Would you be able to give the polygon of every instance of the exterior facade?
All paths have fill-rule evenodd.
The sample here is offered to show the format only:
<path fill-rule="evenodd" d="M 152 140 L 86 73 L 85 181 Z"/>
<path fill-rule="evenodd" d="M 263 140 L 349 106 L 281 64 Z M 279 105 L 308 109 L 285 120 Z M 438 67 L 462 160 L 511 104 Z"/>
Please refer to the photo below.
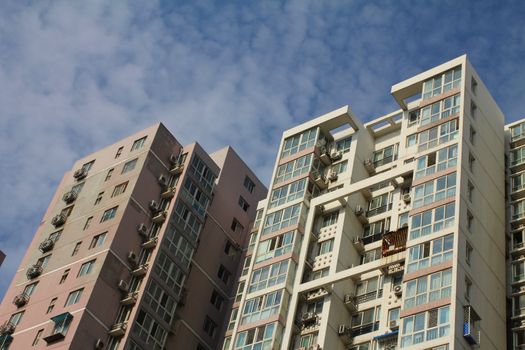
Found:
<path fill-rule="evenodd" d="M 230 147 L 208 154 L 196 143 L 183 147 L 161 123 L 120 141 L 76 162 L 72 171 L 65 174 L 0 307 L 0 349 L 216 349 L 224 332 L 226 313 L 235 295 L 235 278 L 248 237 L 248 230 L 255 217 L 257 202 L 266 196 L 266 188 Z"/>
<path fill-rule="evenodd" d="M 423 349 L 443 350 L 476 348 L 507 349 L 506 306 L 506 203 L 504 154 L 506 146 L 504 116 L 464 55 L 393 86 L 390 92 L 401 108 L 363 125 L 346 106 L 284 132 L 275 165 L 267 199 L 260 202 L 222 349 L 243 350 L 268 349 L 320 350 Z M 519 344 L 523 344 L 524 330 L 514 332 Z M 514 274 L 523 280 L 522 261 Z M 525 216 L 520 208 L 512 225 Z M 520 235 L 516 242 L 522 250 L 523 239 Z"/>

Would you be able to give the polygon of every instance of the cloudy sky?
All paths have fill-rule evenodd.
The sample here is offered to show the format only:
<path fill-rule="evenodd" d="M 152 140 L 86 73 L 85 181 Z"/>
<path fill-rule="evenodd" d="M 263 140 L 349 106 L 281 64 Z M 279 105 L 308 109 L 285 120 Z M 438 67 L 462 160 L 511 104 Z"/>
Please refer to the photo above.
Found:
<path fill-rule="evenodd" d="M 0 247 L 8 256 L 0 270 L 0 297 L 4 293 L 63 173 L 72 167 L 73 160 L 161 120 L 185 144 L 197 139 L 209 152 L 230 143 L 267 184 L 281 131 L 294 125 L 347 104 L 365 121 L 393 110 L 395 106 L 389 93 L 391 85 L 431 67 L 466 53 L 506 115 L 509 122 L 525 116 L 525 1 L 316 1 L 152 1 L 34 1 L 4 0 L 0 5 Z"/>

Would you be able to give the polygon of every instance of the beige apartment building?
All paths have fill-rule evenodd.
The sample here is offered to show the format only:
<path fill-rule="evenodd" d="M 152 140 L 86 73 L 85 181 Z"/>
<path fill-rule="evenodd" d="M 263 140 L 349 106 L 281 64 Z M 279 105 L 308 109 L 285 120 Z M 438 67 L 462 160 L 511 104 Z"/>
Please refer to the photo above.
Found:
<path fill-rule="evenodd" d="M 364 124 L 345 106 L 284 132 L 270 183 L 269 196 L 260 203 L 223 344 L 224 350 L 328 350 L 431 349 L 435 350 L 484 349 L 521 349 L 525 341 L 525 322 L 517 321 L 512 346 L 507 327 L 507 242 L 505 153 L 506 147 L 504 116 L 465 56 L 461 56 L 392 86 L 391 94 L 399 106 L 398 110 Z M 524 259 L 514 265 L 513 294 L 515 318 L 525 304 L 521 295 L 525 290 L 514 285 L 519 282 L 525 285 Z M 515 203 L 510 226 L 517 228 L 525 219 L 525 203 Z M 525 153 L 511 157 L 511 173 L 525 170 Z M 524 249 L 522 230 L 513 232 L 514 252 Z M 514 183 L 513 199 L 522 198 L 525 192 L 522 177 Z M 512 146 L 524 145 L 525 125 L 518 135 L 513 133 Z"/>
<path fill-rule="evenodd" d="M 162 124 L 157 124 L 77 161 L 71 171 L 65 174 L 0 306 L 0 350 L 55 349 L 149 349 L 189 349 L 210 350 L 220 347 L 235 290 L 235 282 L 244 247 L 248 245 L 249 229 L 255 217 L 257 203 L 266 196 L 266 188 L 232 149 L 228 147 L 208 155 L 196 142 L 183 147 Z"/>

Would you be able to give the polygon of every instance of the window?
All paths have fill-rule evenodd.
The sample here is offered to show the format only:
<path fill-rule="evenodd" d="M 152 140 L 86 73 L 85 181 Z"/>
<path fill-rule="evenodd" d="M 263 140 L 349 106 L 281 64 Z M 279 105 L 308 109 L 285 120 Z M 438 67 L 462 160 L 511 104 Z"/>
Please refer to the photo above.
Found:
<path fill-rule="evenodd" d="M 104 242 L 106 238 L 107 232 L 104 232 L 93 237 L 93 238 L 88 249 L 92 249 L 101 246 Z"/>
<path fill-rule="evenodd" d="M 469 154 L 468 162 L 469 168 L 469 170 L 472 172 L 474 172 L 475 157 L 470 153 Z"/>
<path fill-rule="evenodd" d="M 50 234 L 48 238 L 49 239 L 56 243 L 60 237 L 61 235 L 62 230 L 58 230 L 60 231 L 56 231 Z"/>
<path fill-rule="evenodd" d="M 287 275 L 289 264 L 289 260 L 284 260 L 262 268 L 253 271 L 252 273 L 248 291 L 250 293 L 283 283 L 285 280 Z"/>
<path fill-rule="evenodd" d="M 416 124 L 418 122 L 420 114 L 420 110 L 418 108 L 417 110 L 411 111 L 409 112 L 408 121 L 408 125 L 409 127 Z"/>
<path fill-rule="evenodd" d="M 325 227 L 333 225 L 337 223 L 338 219 L 339 211 L 334 211 L 323 216 L 322 227 Z"/>
<path fill-rule="evenodd" d="M 364 225 L 363 238 L 364 244 L 371 243 L 381 238 L 382 234 L 387 231 L 390 224 L 390 218 L 389 218 L 378 221 Z M 366 239 L 369 238 L 371 239 Z"/>
<path fill-rule="evenodd" d="M 153 349 L 158 350 L 163 349 L 167 336 L 168 332 L 150 315 L 143 310 L 140 310 L 137 315 L 135 323 L 132 328 L 132 332 L 136 334 L 144 343 L 149 344 L 148 349 Z M 141 349 L 138 346 L 137 349 Z"/>
<path fill-rule="evenodd" d="M 231 274 L 224 266 L 224 265 L 221 264 L 219 268 L 217 276 L 226 284 L 228 284 Z"/>
<path fill-rule="evenodd" d="M 339 174 L 343 173 L 347 171 L 348 163 L 348 161 L 344 161 L 333 165 L 331 171 L 331 173 Z"/>
<path fill-rule="evenodd" d="M 242 271 L 241 276 L 244 276 L 248 274 L 249 268 L 251 263 L 252 257 L 251 255 L 247 256 L 246 256 L 244 260 L 243 267 Z"/>
<path fill-rule="evenodd" d="M 95 201 L 94 205 L 98 205 L 101 201 L 103 197 L 104 192 L 100 192 L 97 196 L 96 200 Z"/>
<path fill-rule="evenodd" d="M 90 226 L 93 218 L 92 215 L 90 218 L 89 216 L 86 220 L 83 230 L 87 230 Z"/>
<path fill-rule="evenodd" d="M 469 132 L 469 140 L 472 145 L 476 144 L 475 143 L 476 134 L 476 130 L 471 126 L 470 125 Z"/>
<path fill-rule="evenodd" d="M 301 216 L 304 216 L 305 212 L 304 208 L 299 204 L 294 205 L 267 215 L 265 219 L 262 234 L 266 234 L 280 230 L 298 223 Z"/>
<path fill-rule="evenodd" d="M 450 326 L 449 322 L 450 316 L 450 306 L 447 305 L 438 309 L 434 309 L 429 311 L 413 315 L 403 318 L 402 325 L 401 347 L 405 347 L 447 336 L 450 332 Z"/>
<path fill-rule="evenodd" d="M 238 308 L 234 308 L 236 309 L 233 309 L 230 315 L 229 321 L 227 329 L 227 331 L 231 331 L 234 329 L 235 323 L 237 319 L 239 309 Z"/>
<path fill-rule="evenodd" d="M 457 139 L 458 135 L 458 130 L 459 126 L 457 118 L 448 122 L 439 125 L 427 130 L 423 131 L 418 134 L 418 152 L 426 150 L 441 144 Z"/>
<path fill-rule="evenodd" d="M 203 329 L 209 336 L 213 338 L 215 335 L 215 333 L 217 328 L 217 324 L 208 316 L 206 316 L 205 319 L 203 327 Z"/>
<path fill-rule="evenodd" d="M 408 136 L 407 135 L 406 142 L 406 147 L 410 147 L 416 145 L 417 143 L 417 134 L 415 133 Z"/>
<path fill-rule="evenodd" d="M 216 176 L 206 164 L 196 155 L 194 155 L 192 161 L 191 160 L 190 172 L 194 174 L 197 180 L 208 194 L 211 194 L 215 180 Z"/>
<path fill-rule="evenodd" d="M 39 329 L 41 330 L 38 330 L 32 343 L 32 346 L 34 346 L 38 345 L 40 339 L 41 339 L 44 329 Z"/>
<path fill-rule="evenodd" d="M 471 90 L 474 94 L 475 95 L 477 94 L 477 90 L 478 84 L 476 80 L 475 80 L 473 76 L 471 79 Z"/>
<path fill-rule="evenodd" d="M 132 146 L 131 151 L 134 151 L 139 149 L 143 147 L 145 143 L 147 136 L 146 136 L 139 139 L 135 140 Z"/>
<path fill-rule="evenodd" d="M 83 291 L 83 288 L 74 291 L 70 293 L 68 297 L 64 306 L 66 307 L 77 303 L 80 299 Z"/>
<path fill-rule="evenodd" d="M 397 158 L 397 152 L 398 144 L 394 144 L 377 151 L 376 150 L 373 154 L 373 158 L 374 166 L 376 167 L 384 165 L 392 162 L 396 160 Z"/>
<path fill-rule="evenodd" d="M 511 127 L 511 142 L 513 142 L 525 136 L 525 123 L 521 123 L 513 127 Z"/>
<path fill-rule="evenodd" d="M 298 181 L 293 182 L 284 186 L 274 189 L 271 193 L 269 209 L 303 197 L 307 186 L 308 181 L 307 177 Z"/>
<path fill-rule="evenodd" d="M 448 175 L 440 177 L 436 179 L 414 187 L 414 194 L 413 207 L 414 209 L 422 207 L 447 198 L 455 196 L 456 190 L 456 174 L 455 172 Z"/>
<path fill-rule="evenodd" d="M 231 230 L 235 232 L 240 231 L 241 233 L 244 229 L 244 228 L 235 217 L 232 221 L 231 228 Z"/>
<path fill-rule="evenodd" d="M 465 299 L 469 302 L 471 298 L 472 282 L 468 277 L 465 277 Z M 523 297 L 525 301 L 525 295 L 523 295 L 519 298 Z"/>
<path fill-rule="evenodd" d="M 465 258 L 468 265 L 471 265 L 472 256 L 473 248 L 469 242 L 466 242 L 466 254 Z"/>
<path fill-rule="evenodd" d="M 65 269 L 60 279 L 59 284 L 63 284 L 66 280 L 70 271 L 70 269 Z"/>
<path fill-rule="evenodd" d="M 84 164 L 82 167 L 82 169 L 86 172 L 88 172 L 92 167 L 95 162 L 95 160 L 93 160 L 89 162 Z"/>
<path fill-rule="evenodd" d="M 272 343 L 272 339 L 274 334 L 275 328 L 276 323 L 272 323 L 249 329 L 239 333 L 236 340 L 234 350 L 245 350 L 266 349 L 270 349 Z"/>
<path fill-rule="evenodd" d="M 34 292 L 38 283 L 39 282 L 35 282 L 30 284 L 29 284 L 24 287 L 23 293 L 28 296 L 31 296 Z"/>
<path fill-rule="evenodd" d="M 317 138 L 317 128 L 313 128 L 303 132 L 300 134 L 285 139 L 282 152 L 281 153 L 281 159 L 299 152 L 303 150 L 314 146 Z"/>
<path fill-rule="evenodd" d="M 368 208 L 368 212 L 367 210 L 366 216 L 369 217 L 383 213 L 391 209 L 392 207 L 392 197 L 390 193 L 385 193 L 385 194 L 374 197 L 373 197 L 369 203 Z"/>
<path fill-rule="evenodd" d="M 309 172 L 312 164 L 313 156 L 312 154 L 309 154 L 284 164 L 278 166 L 275 177 L 274 184 L 275 185 L 280 183 L 307 173 Z"/>
<path fill-rule="evenodd" d="M 133 170 L 137 164 L 138 158 L 131 160 L 125 163 L 122 170 L 121 174 L 123 174 Z"/>
<path fill-rule="evenodd" d="M 118 206 L 114 207 L 105 211 L 103 214 L 100 222 L 104 222 L 106 221 L 114 218 L 116 214 Z"/>
<path fill-rule="evenodd" d="M 352 317 L 351 323 L 352 331 L 358 334 L 364 334 L 372 332 L 377 330 L 380 317 L 380 311 L 381 307 L 377 306 L 376 308 L 372 308 L 355 313 Z"/>
<path fill-rule="evenodd" d="M 378 277 L 374 277 L 369 279 L 361 281 L 356 284 L 356 295 L 358 302 L 364 302 L 372 300 L 377 296 L 378 289 L 382 289 L 382 281 Z M 374 295 L 370 298 L 370 293 Z M 365 297 L 368 296 L 368 298 Z"/>
<path fill-rule="evenodd" d="M 241 319 L 241 325 L 259 321 L 270 317 L 278 313 L 280 308 L 281 302 L 283 298 L 283 289 L 277 291 L 250 299 L 245 301 Z"/>
<path fill-rule="evenodd" d="M 54 306 L 57 300 L 56 296 L 55 298 L 52 298 L 46 312 L 46 314 L 48 314 L 52 312 L 54 308 Z"/>
<path fill-rule="evenodd" d="M 470 113 L 472 118 L 475 119 L 477 114 L 477 105 L 473 102 L 475 101 L 471 101 L 470 108 Z"/>
<path fill-rule="evenodd" d="M 256 263 L 258 263 L 291 252 L 293 248 L 294 238 L 296 231 L 290 231 L 281 235 L 274 237 L 270 239 L 259 242 L 258 248 L 256 256 Z"/>
<path fill-rule="evenodd" d="M 458 94 L 434 103 L 421 109 L 420 122 L 420 126 L 427 125 L 449 117 L 454 116 L 459 114 L 460 106 L 460 94 Z"/>
<path fill-rule="evenodd" d="M 170 259 L 163 251 L 160 251 L 158 256 L 157 261 L 153 266 L 153 271 L 159 278 L 161 280 L 175 293 L 178 294 L 182 288 L 182 285 L 184 281 L 185 275 L 175 262 Z"/>
<path fill-rule="evenodd" d="M 398 307 L 399 308 L 394 308 L 389 310 L 388 313 L 388 324 L 389 326 L 393 325 L 397 325 L 399 321 L 400 313 L 400 308 Z"/>
<path fill-rule="evenodd" d="M 333 250 L 334 239 L 329 239 L 331 240 L 324 241 L 319 244 L 319 255 L 327 254 Z"/>
<path fill-rule="evenodd" d="M 451 294 L 452 274 L 452 269 L 448 269 L 443 271 L 437 272 L 432 274 L 408 281 L 406 284 L 406 291 L 404 297 L 404 309 L 407 309 L 438 300 L 446 298 L 450 298 Z"/>
<path fill-rule="evenodd" d="M 114 171 L 114 168 L 112 168 L 108 170 L 105 180 L 106 181 L 110 180 Z"/>
<path fill-rule="evenodd" d="M 92 270 L 96 260 L 95 258 L 94 260 L 92 260 L 82 264 L 78 273 L 77 278 L 80 277 L 84 276 L 90 273 L 91 273 Z"/>
<path fill-rule="evenodd" d="M 520 164 L 525 161 L 525 147 L 518 148 L 520 149 L 510 151 L 511 160 L 510 161 L 510 166 L 514 166 Z"/>
<path fill-rule="evenodd" d="M 173 217 L 176 223 L 178 223 L 185 232 L 195 241 L 196 241 L 201 229 L 202 225 L 195 215 L 180 201 L 177 201 Z"/>
<path fill-rule="evenodd" d="M 412 216 L 410 235 L 410 239 L 415 239 L 441 230 L 450 227 L 454 224 L 455 212 L 455 203 L 451 203 L 446 205 L 435 208 Z"/>
<path fill-rule="evenodd" d="M 124 147 L 120 146 L 122 147 L 119 147 L 115 155 L 115 159 L 119 158 L 121 155 Z"/>
<path fill-rule="evenodd" d="M 80 241 L 76 243 L 71 255 L 72 256 L 76 255 L 78 252 L 81 246 L 82 242 L 83 241 Z"/>
<path fill-rule="evenodd" d="M 441 94 L 460 87 L 461 77 L 461 67 L 459 66 L 444 73 L 436 76 L 427 80 L 423 84 L 423 90 L 422 99 L 424 100 Z"/>
<path fill-rule="evenodd" d="M 247 192 L 253 193 L 253 191 L 255 187 L 255 184 L 247 175 L 244 180 L 244 187 L 249 191 Z"/>
<path fill-rule="evenodd" d="M 12 315 L 11 316 L 8 322 L 15 326 L 17 326 L 21 321 L 24 314 L 24 311 L 23 311 L 16 313 Z"/>
<path fill-rule="evenodd" d="M 458 148 L 457 144 L 441 149 L 438 151 L 430 153 L 416 159 L 416 168 L 415 177 L 416 179 L 433 174 L 440 171 L 453 167 L 457 165 Z"/>
<path fill-rule="evenodd" d="M 61 215 L 65 215 L 66 217 L 70 217 L 69 216 L 71 213 L 73 209 L 73 205 L 72 205 L 68 207 L 67 207 L 63 209 L 62 208 Z"/>
<path fill-rule="evenodd" d="M 239 196 L 239 198 L 238 203 L 241 208 L 245 211 L 247 211 L 249 207 L 249 205 L 247 201 L 241 196 Z"/>
<path fill-rule="evenodd" d="M 44 268 L 47 266 L 49 261 L 51 257 L 51 254 L 50 254 L 48 255 L 47 255 L 38 259 L 36 264 Z"/>
<path fill-rule="evenodd" d="M 238 286 L 237 289 L 236 295 L 235 302 L 240 302 L 241 298 L 242 300 L 242 295 L 244 292 L 246 283 L 244 282 L 246 281 L 241 281 Z"/>
<path fill-rule="evenodd" d="M 369 262 L 371 262 L 377 260 L 381 258 L 381 249 L 374 249 L 372 250 L 366 251 L 362 254 L 361 259 L 361 264 L 365 264 Z"/>
<path fill-rule="evenodd" d="M 193 253 L 193 248 L 189 240 L 183 235 L 179 231 L 174 225 L 170 225 L 166 231 L 165 235 L 165 239 L 163 245 L 171 254 L 179 259 L 185 267 L 188 267 L 191 257 Z M 235 251 L 232 246 L 232 250 Z"/>
<path fill-rule="evenodd" d="M 472 204 L 473 200 L 474 186 L 469 179 L 467 189 L 467 197 L 470 203 L 471 202 Z"/>
<path fill-rule="evenodd" d="M 453 255 L 452 251 L 454 238 L 453 234 L 450 234 L 415 246 L 408 249 L 407 268 L 407 273 L 409 273 L 423 269 L 428 267 L 437 265 L 452 259 Z"/>
<path fill-rule="evenodd" d="M 355 345 L 349 348 L 349 350 L 369 350 L 371 349 L 370 344 L 369 342 L 365 342 L 367 343 L 363 343 Z"/>
<path fill-rule="evenodd" d="M 204 192 L 188 177 L 185 181 L 183 185 L 183 189 L 182 193 L 185 199 L 190 203 L 191 207 L 195 209 L 202 218 L 205 214 L 210 200 L 208 196 L 204 194 Z"/>
<path fill-rule="evenodd" d="M 210 303 L 215 306 L 218 310 L 221 310 L 224 302 L 224 298 L 215 290 L 213 290 L 210 300 Z"/>
<path fill-rule="evenodd" d="M 340 152 L 346 153 L 350 151 L 351 145 L 352 137 L 349 137 L 344 139 L 336 141 L 335 148 L 337 152 L 342 151 Z"/>
<path fill-rule="evenodd" d="M 174 298 L 169 295 L 168 291 L 164 290 L 154 279 L 150 279 L 150 284 L 146 289 L 146 293 L 144 293 L 144 301 L 155 313 L 158 317 L 164 320 L 167 324 L 171 323 L 175 314 L 175 309 L 177 304 Z"/>
<path fill-rule="evenodd" d="M 115 187 L 111 196 L 112 197 L 114 197 L 123 193 L 124 193 L 127 187 L 128 183 L 128 181 L 125 182 L 120 184 L 116 186 Z"/>
<path fill-rule="evenodd" d="M 469 211 L 467 209 L 467 228 L 469 232 L 473 232 L 473 226 L 474 218 L 473 214 Z"/>
<path fill-rule="evenodd" d="M 81 191 L 85 183 L 86 182 L 82 182 L 82 183 L 77 184 L 72 187 L 71 192 L 76 193 L 78 195 Z"/>
<path fill-rule="evenodd" d="M 404 212 L 406 213 L 399 214 L 398 221 L 398 228 L 400 228 L 407 227 L 408 225 L 409 214 L 408 212 Z"/>

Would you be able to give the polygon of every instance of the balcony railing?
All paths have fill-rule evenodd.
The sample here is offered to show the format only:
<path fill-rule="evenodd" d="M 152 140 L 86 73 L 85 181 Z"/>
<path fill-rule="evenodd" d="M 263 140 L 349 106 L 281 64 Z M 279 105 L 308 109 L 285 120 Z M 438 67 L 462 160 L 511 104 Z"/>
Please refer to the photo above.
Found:
<path fill-rule="evenodd" d="M 373 209 L 368 210 L 366 213 L 366 217 L 369 217 L 377 215 L 383 213 L 392 209 L 392 203 L 390 203 Z"/>
<path fill-rule="evenodd" d="M 363 303 L 377 299 L 382 297 L 383 293 L 383 289 L 377 289 L 379 290 L 372 291 L 355 297 L 355 303 L 358 304 Z"/>
<path fill-rule="evenodd" d="M 392 155 L 382 159 L 374 161 L 373 162 L 374 167 L 376 168 L 380 166 L 388 164 L 396 160 L 397 160 L 397 155 Z"/>
<path fill-rule="evenodd" d="M 404 227 L 395 231 L 389 232 L 383 235 L 382 250 L 382 257 L 384 257 L 392 255 L 405 250 L 406 246 L 408 231 L 408 227 Z"/>
<path fill-rule="evenodd" d="M 380 232 L 372 235 L 364 236 L 362 237 L 362 241 L 364 245 L 368 244 L 381 240 L 383 233 L 383 231 Z"/>
<path fill-rule="evenodd" d="M 356 327 L 352 327 L 352 336 L 354 337 L 365 334 L 370 333 L 379 329 L 379 323 L 378 321 L 373 323 Z"/>

